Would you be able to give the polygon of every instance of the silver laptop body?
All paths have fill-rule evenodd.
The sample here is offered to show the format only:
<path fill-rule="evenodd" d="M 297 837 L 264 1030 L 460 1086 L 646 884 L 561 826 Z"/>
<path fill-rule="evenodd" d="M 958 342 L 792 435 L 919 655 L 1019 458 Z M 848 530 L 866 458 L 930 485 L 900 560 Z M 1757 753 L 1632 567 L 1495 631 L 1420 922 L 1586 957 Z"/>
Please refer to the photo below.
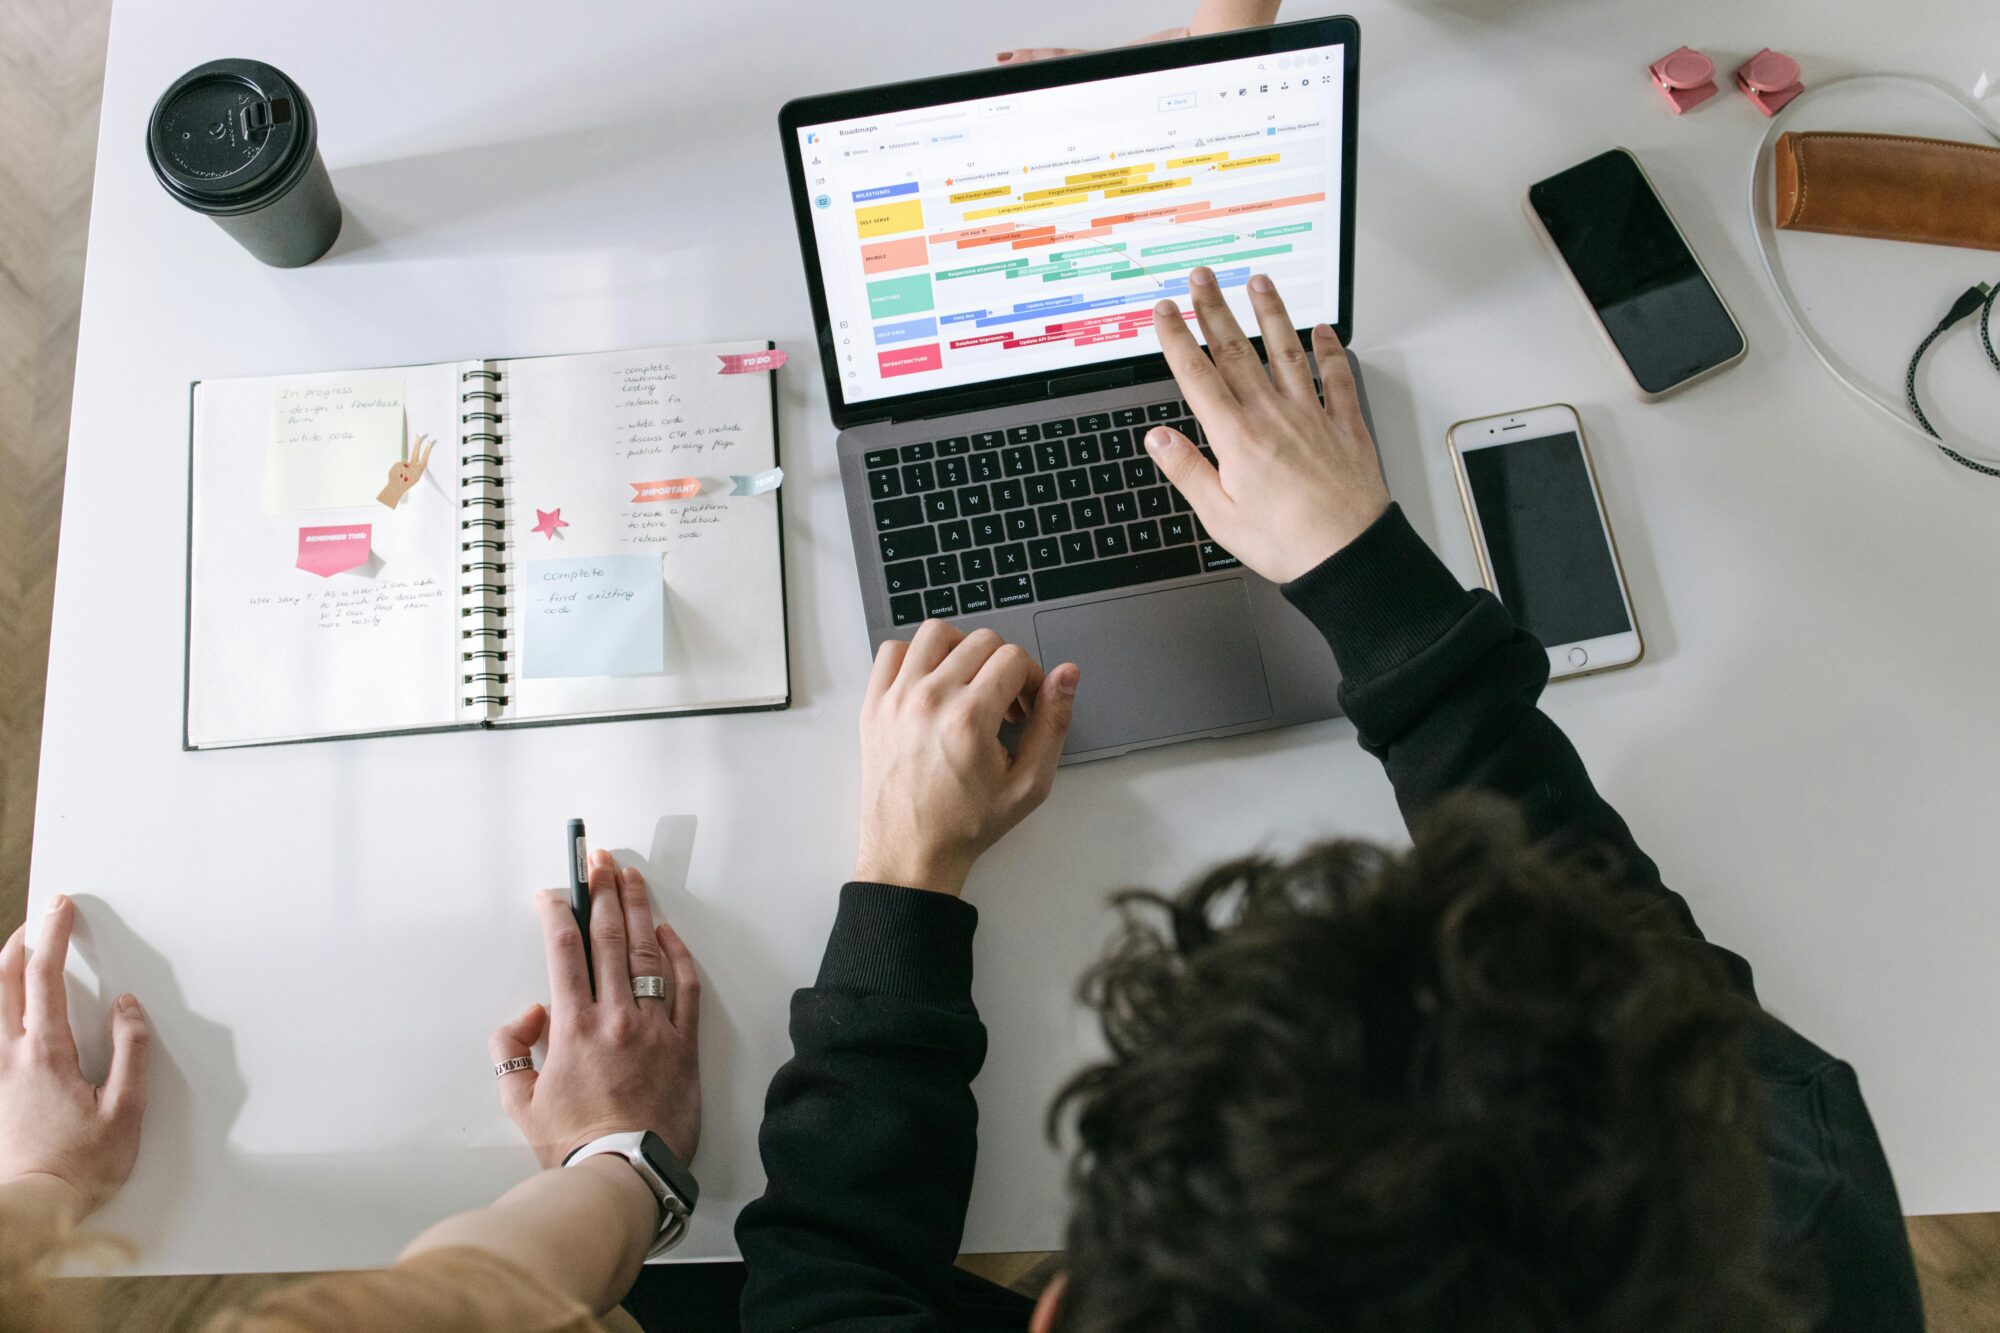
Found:
<path fill-rule="evenodd" d="M 1107 757 L 1147 746 L 1268 729 L 1337 716 L 1338 669 L 1324 639 L 1281 595 L 1214 542 L 1145 454 L 1145 431 L 1164 422 L 1207 447 L 1145 327 L 1158 295 L 1186 300 L 1187 269 L 1209 263 L 1225 290 L 1269 270 L 1300 318 L 1351 330 L 1359 25 L 1334 17 L 796 99 L 778 117 L 838 452 L 871 650 L 935 617 L 968 631 L 988 627 L 1050 667 L 1073 660 L 1082 670 L 1065 762 Z"/>
<path fill-rule="evenodd" d="M 999 510 L 1002 540 L 957 546 L 957 523 L 971 533 L 980 514 L 883 529 L 870 473 L 896 469 L 898 499 L 936 496 L 940 463 L 958 462 L 970 479 L 980 458 L 991 457 L 1000 482 L 1045 476 L 1039 471 L 1006 477 L 1008 452 L 1028 448 L 1052 461 L 1050 443 L 1077 457 L 1102 456 L 1104 429 L 979 448 L 973 440 L 1056 422 L 1108 419 L 1182 402 L 1170 380 L 942 419 L 865 425 L 840 433 L 837 449 L 872 651 L 888 638 L 906 638 L 933 613 L 965 631 L 985 627 L 1028 650 L 1045 668 L 1074 660 L 1082 673 L 1065 763 L 1109 757 L 1147 746 L 1282 727 L 1339 715 L 1337 667 L 1325 640 L 1271 583 L 1239 565 L 1209 539 L 1172 497 L 1165 513 L 1122 520 L 1125 555 L 1099 555 L 1097 534 L 1113 521 L 1077 527 L 1075 498 L 1063 500 L 1060 478 L 1081 466 L 1088 477 L 1105 462 L 1059 468 L 1055 503 L 1071 507 L 1068 531 L 1042 535 L 1043 503 Z M 1134 448 L 1108 463 L 1147 459 L 1137 437 L 1160 420 L 1202 439 L 1177 409 L 1128 428 Z M 1136 498 L 1165 482 L 1090 494 L 1108 509 L 1112 495 L 1130 495 L 1135 513 L 1158 504 Z M 1161 527 L 1162 545 L 1133 552 L 1133 524 Z M 909 569 L 913 561 L 922 566 L 921 586 L 894 585 L 885 571 Z M 1036 536 L 1012 536 L 1007 515 L 1035 515 Z M 1024 567 L 1001 572 L 997 552 L 1019 546 Z M 1090 537 L 1090 558 L 1063 563 L 1078 546 L 1071 533 Z M 910 492 L 904 484 L 927 464 L 932 487 Z M 939 442 L 965 440 L 965 450 L 939 455 Z M 1188 525 L 1186 538 L 1164 531 L 1173 521 Z M 1361 370 L 1349 353 L 1367 417 Z M 1099 437 L 1095 448 L 1076 448 L 1085 436 Z M 1054 538 L 1055 551 L 1034 551 Z"/>

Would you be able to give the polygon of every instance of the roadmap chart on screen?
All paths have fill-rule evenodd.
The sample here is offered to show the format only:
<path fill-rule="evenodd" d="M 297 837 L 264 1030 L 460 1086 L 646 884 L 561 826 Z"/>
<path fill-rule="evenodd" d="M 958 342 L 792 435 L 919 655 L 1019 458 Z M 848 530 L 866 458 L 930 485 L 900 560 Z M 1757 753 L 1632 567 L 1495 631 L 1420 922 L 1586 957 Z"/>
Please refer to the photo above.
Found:
<path fill-rule="evenodd" d="M 844 395 L 853 402 L 1155 352 L 1151 309 L 1162 296 L 1185 300 L 1191 268 L 1210 265 L 1242 318 L 1250 318 L 1242 287 L 1254 271 L 1271 274 L 1301 325 L 1337 313 L 1341 62 L 1336 50 L 1257 58 L 1033 92 L 996 102 L 935 107 L 800 131 Z"/>

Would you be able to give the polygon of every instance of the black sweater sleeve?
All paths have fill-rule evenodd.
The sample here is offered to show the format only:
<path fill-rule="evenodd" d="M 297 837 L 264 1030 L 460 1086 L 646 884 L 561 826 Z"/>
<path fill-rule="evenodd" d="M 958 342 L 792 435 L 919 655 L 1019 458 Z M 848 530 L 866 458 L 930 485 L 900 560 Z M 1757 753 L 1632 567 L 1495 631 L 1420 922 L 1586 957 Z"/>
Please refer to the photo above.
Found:
<path fill-rule="evenodd" d="M 1025 1326 L 1029 1303 L 955 1268 L 976 1155 L 977 1111 L 969 1085 L 985 1060 L 986 1034 L 970 996 L 976 908 L 952 896 L 881 884 L 847 884 L 816 983 L 793 998 L 790 1027 L 795 1052 L 770 1085 L 759 1142 L 768 1182 L 765 1194 L 742 1211 L 735 1229 L 747 1270 L 741 1309 L 744 1330 L 865 1329 L 875 1333 Z"/>
<path fill-rule="evenodd" d="M 1699 936 L 1685 902 L 1662 884 L 1657 866 L 1638 846 L 1625 822 L 1597 792 L 1572 744 L 1536 705 L 1549 676 L 1546 652 L 1488 592 L 1464 590 L 1393 505 L 1354 542 L 1284 588 L 1285 594 L 1327 638 L 1342 672 L 1341 700 L 1364 748 L 1383 762 L 1407 821 L 1414 825 L 1434 802 L 1452 791 L 1474 787 L 1510 798 L 1521 806 L 1532 835 L 1560 849 L 1587 847 L 1612 855 L 1662 924 Z"/>

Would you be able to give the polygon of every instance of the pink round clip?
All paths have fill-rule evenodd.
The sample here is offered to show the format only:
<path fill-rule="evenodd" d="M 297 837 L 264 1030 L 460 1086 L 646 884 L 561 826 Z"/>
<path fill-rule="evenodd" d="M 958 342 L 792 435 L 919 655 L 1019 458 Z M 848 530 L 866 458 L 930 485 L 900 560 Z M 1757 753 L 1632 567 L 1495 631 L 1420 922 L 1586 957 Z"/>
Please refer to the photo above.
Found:
<path fill-rule="evenodd" d="M 1739 73 L 1748 87 L 1758 92 L 1775 93 L 1789 89 L 1800 82 L 1801 72 L 1798 61 L 1782 52 L 1766 49 L 1755 56 Z"/>
<path fill-rule="evenodd" d="M 1709 57 L 1697 51 L 1683 49 L 1670 55 L 1660 62 L 1658 68 L 1660 79 L 1665 87 L 1684 90 L 1698 88 L 1712 81 L 1714 74 L 1713 63 Z"/>

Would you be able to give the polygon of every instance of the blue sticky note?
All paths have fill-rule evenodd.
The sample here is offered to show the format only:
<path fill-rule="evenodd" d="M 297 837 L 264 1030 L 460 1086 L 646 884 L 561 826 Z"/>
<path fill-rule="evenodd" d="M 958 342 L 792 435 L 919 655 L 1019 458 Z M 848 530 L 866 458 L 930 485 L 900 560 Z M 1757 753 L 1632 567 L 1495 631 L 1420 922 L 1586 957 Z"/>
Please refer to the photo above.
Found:
<path fill-rule="evenodd" d="M 659 553 L 526 561 L 518 593 L 523 616 L 524 675 L 530 678 L 617 676 L 657 674 L 664 670 L 664 587 Z"/>

